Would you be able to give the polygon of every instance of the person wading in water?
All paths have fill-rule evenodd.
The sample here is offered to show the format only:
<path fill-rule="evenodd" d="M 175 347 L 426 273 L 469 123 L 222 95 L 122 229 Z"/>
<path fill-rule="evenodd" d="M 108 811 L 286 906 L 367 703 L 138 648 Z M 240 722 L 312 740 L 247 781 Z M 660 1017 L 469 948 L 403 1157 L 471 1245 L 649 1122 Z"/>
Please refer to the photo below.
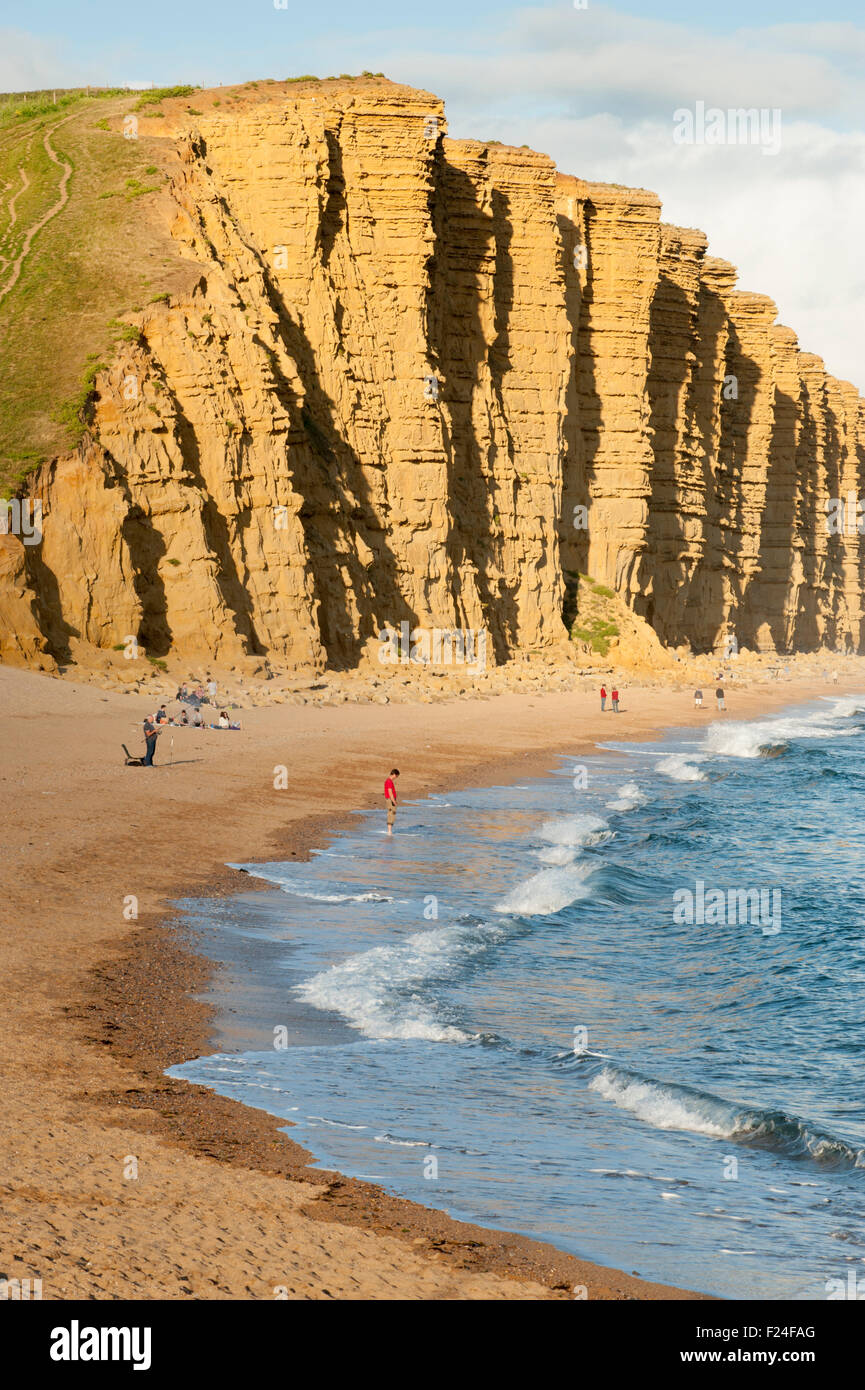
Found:
<path fill-rule="evenodd" d="M 387 829 L 387 834 L 391 836 L 396 817 L 397 801 L 397 794 L 395 780 L 400 775 L 398 769 L 392 769 L 384 785 L 384 794 L 388 804 Z"/>

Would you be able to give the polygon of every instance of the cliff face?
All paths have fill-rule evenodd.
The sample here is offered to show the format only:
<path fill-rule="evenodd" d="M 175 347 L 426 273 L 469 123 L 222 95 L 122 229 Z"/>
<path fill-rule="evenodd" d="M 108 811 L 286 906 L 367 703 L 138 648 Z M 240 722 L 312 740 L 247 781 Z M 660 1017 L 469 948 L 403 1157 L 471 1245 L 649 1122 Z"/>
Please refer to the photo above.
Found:
<path fill-rule="evenodd" d="M 851 516 L 839 535 L 827 528 L 827 501 L 863 493 L 865 411 L 854 387 L 828 377 L 820 360 L 802 353 L 767 298 L 735 290 L 735 269 L 708 256 L 704 234 L 662 225 L 655 195 L 567 178 L 535 152 L 446 138 L 442 104 L 427 94 L 396 87 L 357 93 L 315 88 L 235 115 L 210 114 L 174 134 L 178 157 L 173 185 L 175 246 L 201 272 L 191 295 L 153 304 L 135 316 L 137 335 L 97 377 L 92 421 L 81 448 L 39 470 L 30 491 L 44 506 L 41 545 L 0 535 L 0 652 L 7 661 L 62 661 L 137 638 L 150 655 L 185 654 L 229 662 L 261 654 L 301 667 L 354 666 L 386 626 L 486 630 L 495 659 L 564 643 L 580 572 L 612 588 L 667 644 L 712 649 L 734 634 L 744 646 L 784 650 L 822 645 L 861 649 L 864 547 Z"/>

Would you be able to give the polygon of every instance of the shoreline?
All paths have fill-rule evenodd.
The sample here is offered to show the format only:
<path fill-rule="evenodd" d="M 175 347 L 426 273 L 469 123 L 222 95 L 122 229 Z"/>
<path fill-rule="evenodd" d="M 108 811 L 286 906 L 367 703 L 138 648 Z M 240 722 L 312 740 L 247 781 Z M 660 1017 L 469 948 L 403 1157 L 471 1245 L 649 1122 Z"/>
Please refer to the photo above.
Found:
<path fill-rule="evenodd" d="M 574 1284 L 590 1288 L 590 1298 L 711 1300 L 714 1296 L 666 1285 L 564 1252 L 548 1242 L 455 1218 L 444 1212 L 386 1192 L 375 1183 L 346 1176 L 331 1168 L 310 1166 L 319 1161 L 314 1152 L 291 1136 L 292 1121 L 214 1093 L 208 1087 L 166 1077 L 166 1068 L 212 1051 L 210 1027 L 218 1008 L 194 997 L 212 986 L 220 965 L 194 950 L 195 929 L 185 925 L 182 910 L 174 909 L 158 926 L 131 936 L 127 952 L 112 969 L 100 970 L 92 999 L 77 1017 L 98 1029 L 96 1039 L 149 1083 L 137 1090 L 104 1097 L 108 1105 L 129 1105 L 148 1112 L 147 1125 L 158 1115 L 157 1131 L 174 1142 L 233 1166 L 250 1167 L 314 1186 L 309 1212 L 316 1220 L 364 1225 L 384 1234 L 396 1234 L 454 1267 L 534 1281 L 555 1297 L 572 1297 Z M 308 861 L 313 844 L 351 826 L 357 807 L 338 815 L 301 821 L 277 838 L 275 858 L 280 858 L 279 842 L 296 862 Z M 184 897 L 212 898 L 272 890 L 269 882 L 226 866 Z M 460 787 L 491 784 L 486 775 L 495 770 L 494 783 L 547 772 L 555 753 L 534 757 L 478 766 L 476 776 L 461 780 Z M 173 1022 L 169 1033 L 154 1047 L 153 1026 L 167 1004 Z M 118 1017 L 128 1007 L 131 990 L 136 1004 L 124 1030 L 118 1030 Z M 426 795 L 454 787 L 444 781 L 427 788 Z"/>
<path fill-rule="evenodd" d="M 573 1284 L 587 1285 L 589 1298 L 705 1298 L 568 1256 L 536 1240 L 471 1225 L 387 1194 L 372 1185 L 308 1166 L 309 1151 L 279 1132 L 286 1122 L 197 1086 L 164 1077 L 164 1068 L 207 1051 L 213 1007 L 195 996 L 210 985 L 217 967 L 195 952 L 194 936 L 166 908 L 166 902 L 193 896 L 223 896 L 247 890 L 257 882 L 225 867 L 220 847 L 230 835 L 233 860 L 306 859 L 312 846 L 352 820 L 354 810 L 381 804 L 367 789 L 381 780 L 360 767 L 333 789 L 326 780 L 334 764 L 345 767 L 357 742 L 378 766 L 411 730 L 416 743 L 419 714 L 424 737 L 435 736 L 439 724 L 457 744 L 424 761 L 407 791 L 409 799 L 461 786 L 486 785 L 549 770 L 557 757 L 594 751 L 601 717 L 593 695 L 501 696 L 498 726 L 479 700 L 454 701 L 431 709 L 409 704 L 363 712 L 345 704 L 335 711 L 278 708 L 260 712 L 261 764 L 252 775 L 250 749 L 235 745 L 226 750 L 230 766 L 220 765 L 221 786 L 210 788 L 196 758 L 183 759 L 163 770 L 173 792 L 163 800 L 148 795 L 143 809 L 137 801 L 127 852 L 143 831 L 150 879 L 137 923 L 125 922 L 112 902 L 112 928 L 105 929 L 106 874 L 117 894 L 117 854 L 108 853 L 118 823 L 111 813 L 128 801 L 128 779 L 145 773 L 125 768 L 112 780 L 119 795 L 104 806 L 104 786 L 97 787 L 102 811 L 88 827 L 83 880 L 95 883 L 102 900 L 103 922 L 89 942 L 74 978 L 63 978 L 65 948 L 59 951 L 63 1002 L 54 996 L 49 1015 L 62 1008 L 75 1044 L 97 1074 L 58 1087 L 61 1099 L 50 1108 L 55 1122 L 97 1126 L 104 1149 L 142 1147 L 155 1151 L 169 1213 L 183 1207 L 191 1186 L 200 1217 L 215 1193 L 203 1201 L 186 1164 L 205 1166 L 205 1179 L 219 1188 L 232 1220 L 219 1226 L 218 1245 L 245 1218 L 252 1177 L 256 1177 L 267 1212 L 264 1229 L 298 1255 L 298 1226 L 328 1233 L 331 1266 L 325 1274 L 310 1268 L 291 1285 L 290 1297 L 562 1298 L 572 1296 Z M 207 1281 L 185 1273 L 156 1285 L 145 1228 L 131 1234 L 148 1292 L 142 1293 L 115 1269 L 113 1277 L 90 1256 L 75 1261 L 87 1274 L 70 1276 L 66 1258 L 73 1232 L 82 1240 L 72 1211 L 61 1244 L 49 1254 L 47 1229 L 33 1245 L 42 1258 L 64 1269 L 66 1288 L 46 1289 L 45 1296 L 273 1297 L 266 1275 L 250 1286 L 247 1268 L 222 1269 Z M 100 744 L 96 704 L 117 704 L 128 721 L 131 701 L 0 666 L 3 685 L 17 697 L 22 720 L 34 716 L 34 701 L 49 706 L 38 715 L 49 768 L 52 756 L 49 722 L 58 722 L 62 742 L 65 704 L 76 707 L 72 719 Z M 833 698 L 865 688 L 865 663 L 835 686 L 813 676 L 732 689 L 726 720 L 748 719 L 827 694 Z M 666 728 L 715 723 L 711 711 L 695 712 L 686 693 L 655 688 L 644 691 L 643 708 L 637 716 L 639 690 L 629 690 L 632 712 L 623 704 L 616 723 L 617 736 L 629 741 L 657 739 Z M 183 779 L 185 796 L 205 788 L 211 833 L 196 848 L 211 871 L 193 872 L 187 855 L 180 864 L 172 825 L 162 823 Z M 291 772 L 295 779 L 288 817 L 275 826 L 272 790 L 264 803 L 250 788 L 286 737 L 285 725 L 307 742 L 308 754 Z M 4 1190 L 23 1202 L 22 1215 L 41 1215 L 44 1202 L 37 1185 L 20 1183 L 21 1156 L 14 1150 L 5 1166 Z M 129 1198 L 114 1178 L 114 1212 L 103 1213 L 103 1225 L 129 1218 Z M 29 857 L 13 846 L 6 888 L 25 910 L 14 874 Z M 38 1105 L 28 1076 L 22 1094 L 11 1088 L 25 1115 Z M 134 881 L 141 865 L 120 854 L 120 880 Z M 97 1223 L 83 1243 L 97 1255 L 106 1247 Z M 85 746 L 78 781 L 84 793 L 93 780 Z M 64 1063 L 59 1080 L 69 1080 L 69 1038 L 58 1040 Z M 179 1217 L 169 1233 L 182 1248 L 190 1237 Z M 79 825 L 66 829 L 66 848 L 80 842 Z M 570 741 L 563 730 L 579 720 L 582 737 Z M 214 745 L 197 736 L 191 750 L 209 753 Z M 348 1289 L 333 1274 L 344 1267 L 352 1270 Z M 12 972 L 26 985 L 26 958 Z M 338 728 L 310 728 L 323 715 Z M 18 1002 L 30 1015 L 43 1012 L 26 999 Z M 1 1222 L 5 1225 L 18 1203 L 13 1200 Z"/>

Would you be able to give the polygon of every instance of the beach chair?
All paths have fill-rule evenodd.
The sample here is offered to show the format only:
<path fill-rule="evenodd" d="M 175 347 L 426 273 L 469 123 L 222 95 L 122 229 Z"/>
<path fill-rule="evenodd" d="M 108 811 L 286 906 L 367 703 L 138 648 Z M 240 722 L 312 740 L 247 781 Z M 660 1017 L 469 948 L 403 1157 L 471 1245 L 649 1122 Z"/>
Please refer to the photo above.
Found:
<path fill-rule="evenodd" d="M 121 746 L 122 746 L 125 757 L 125 766 L 144 766 L 144 760 L 142 756 L 133 756 L 123 742 Z"/>

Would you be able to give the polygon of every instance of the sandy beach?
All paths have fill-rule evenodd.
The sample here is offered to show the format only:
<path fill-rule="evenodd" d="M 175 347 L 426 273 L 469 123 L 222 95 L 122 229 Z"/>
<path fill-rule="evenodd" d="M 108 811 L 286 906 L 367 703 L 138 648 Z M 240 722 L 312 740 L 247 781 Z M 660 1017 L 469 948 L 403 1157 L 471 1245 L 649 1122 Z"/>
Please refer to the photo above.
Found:
<path fill-rule="evenodd" d="M 171 901 L 181 896 L 249 890 L 251 881 L 224 867 L 226 861 L 304 857 L 357 809 L 380 805 L 382 778 L 394 763 L 401 768 L 400 794 L 406 801 L 445 788 L 502 782 L 551 767 L 557 754 L 587 751 L 602 737 L 650 739 L 666 726 L 713 721 L 714 698 L 696 713 L 690 688 L 624 687 L 621 714 L 600 713 L 593 690 L 467 697 L 430 704 L 279 704 L 243 710 L 240 734 L 175 729 L 173 751 L 163 736 L 154 770 L 124 767 L 121 742 L 138 752 L 142 740 L 132 729 L 152 707 L 149 697 L 0 666 L 3 837 L 1 966 L 5 984 L 5 1081 L 0 1218 L 5 1277 L 41 1278 L 44 1298 L 565 1299 L 581 1284 L 593 1299 L 687 1298 L 695 1296 L 587 1263 L 530 1240 L 459 1223 L 355 1181 L 307 1167 L 308 1155 L 268 1116 L 162 1075 L 165 1067 L 208 1050 L 210 1010 L 193 996 L 206 987 L 210 968 L 172 923 Z M 757 670 L 728 696 L 726 719 L 747 718 L 813 697 L 864 689 L 862 663 L 845 662 L 838 683 L 828 685 L 815 660 L 790 660 L 790 680 L 769 680 Z M 274 789 L 274 768 L 288 769 L 286 788 Z"/>

